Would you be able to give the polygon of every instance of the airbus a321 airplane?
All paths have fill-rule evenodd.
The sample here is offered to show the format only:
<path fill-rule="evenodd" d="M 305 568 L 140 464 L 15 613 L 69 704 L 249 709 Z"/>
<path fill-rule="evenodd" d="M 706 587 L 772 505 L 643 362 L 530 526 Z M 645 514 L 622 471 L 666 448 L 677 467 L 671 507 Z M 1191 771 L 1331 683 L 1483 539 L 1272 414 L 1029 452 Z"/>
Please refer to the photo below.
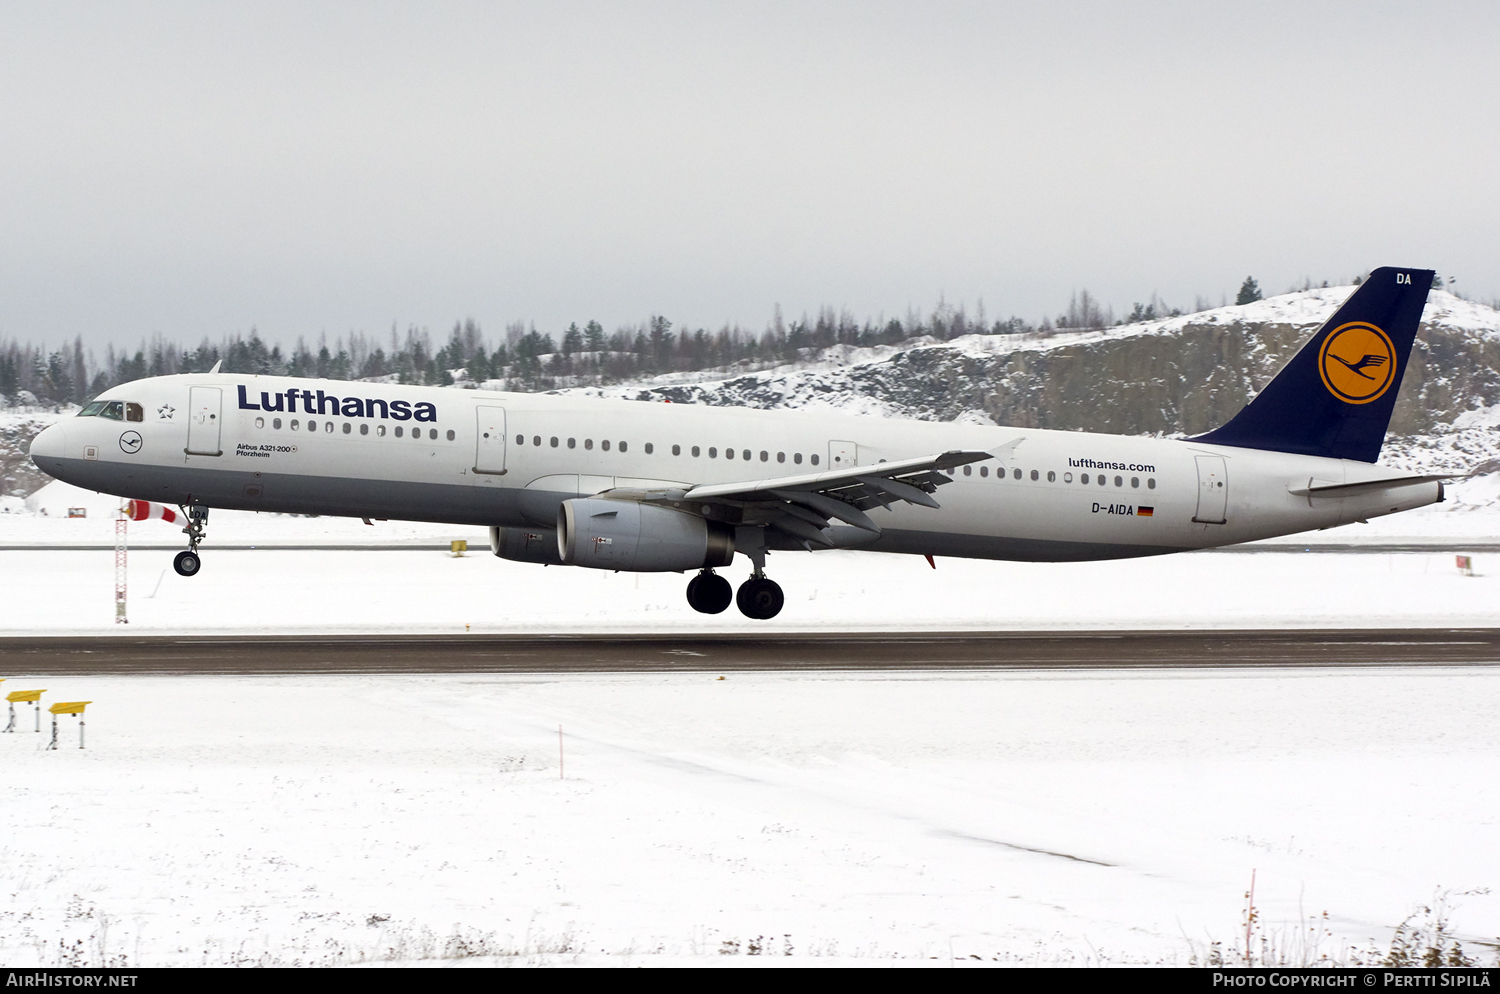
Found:
<path fill-rule="evenodd" d="M 1127 558 L 1213 547 L 1348 523 L 1443 501 L 1442 478 L 1399 472 L 1376 464 L 1432 280 L 1433 271 L 1378 268 L 1252 401 L 1224 426 L 1196 438 L 1166 439 L 810 413 L 678 405 L 217 373 L 153 377 L 110 388 L 73 418 L 43 430 L 30 449 L 37 466 L 56 478 L 99 492 L 183 506 L 189 547 L 175 558 L 178 573 L 194 576 L 210 507 L 488 526 L 494 555 L 524 562 L 613 570 L 693 572 L 686 599 L 700 613 L 721 613 L 733 598 L 750 618 L 770 619 L 783 608 L 783 591 L 764 573 L 769 552 L 845 549 L 916 555 L 1052 562 Z M 729 566 L 738 552 L 754 567 L 736 595 L 716 570 Z"/>

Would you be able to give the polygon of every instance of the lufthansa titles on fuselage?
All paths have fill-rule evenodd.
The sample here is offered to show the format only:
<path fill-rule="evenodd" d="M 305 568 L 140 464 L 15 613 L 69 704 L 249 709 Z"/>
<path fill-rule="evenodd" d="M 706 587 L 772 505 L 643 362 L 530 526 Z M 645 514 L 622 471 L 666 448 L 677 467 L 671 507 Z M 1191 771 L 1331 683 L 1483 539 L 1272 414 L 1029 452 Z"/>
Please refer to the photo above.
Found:
<path fill-rule="evenodd" d="M 1156 471 L 1156 467 L 1151 464 L 1124 463 L 1113 461 L 1102 461 L 1086 458 L 1078 458 L 1068 457 L 1067 462 L 1070 467 L 1079 468 L 1152 473 Z"/>
<path fill-rule="evenodd" d="M 259 404 L 250 402 L 245 385 L 238 385 L 238 407 L 245 410 L 298 413 L 299 398 L 304 414 L 333 415 L 354 418 L 388 419 L 399 421 L 437 422 L 436 406 L 430 402 L 388 401 L 380 398 L 340 397 L 326 393 L 322 390 L 315 391 L 291 388 L 277 392 L 261 391 Z"/>

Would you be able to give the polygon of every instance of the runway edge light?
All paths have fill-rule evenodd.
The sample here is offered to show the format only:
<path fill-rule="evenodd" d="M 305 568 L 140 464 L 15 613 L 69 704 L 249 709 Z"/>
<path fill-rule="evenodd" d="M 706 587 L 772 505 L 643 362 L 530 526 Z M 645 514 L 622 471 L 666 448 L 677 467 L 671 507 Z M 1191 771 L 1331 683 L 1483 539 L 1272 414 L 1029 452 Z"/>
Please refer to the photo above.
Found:
<path fill-rule="evenodd" d="M 59 715 L 70 714 L 79 719 L 80 739 L 79 749 L 84 748 L 84 721 L 82 717 L 86 706 L 93 701 L 77 701 L 73 702 L 57 702 L 48 707 L 52 716 L 52 737 L 47 749 L 54 750 L 58 748 L 58 732 L 57 719 Z"/>

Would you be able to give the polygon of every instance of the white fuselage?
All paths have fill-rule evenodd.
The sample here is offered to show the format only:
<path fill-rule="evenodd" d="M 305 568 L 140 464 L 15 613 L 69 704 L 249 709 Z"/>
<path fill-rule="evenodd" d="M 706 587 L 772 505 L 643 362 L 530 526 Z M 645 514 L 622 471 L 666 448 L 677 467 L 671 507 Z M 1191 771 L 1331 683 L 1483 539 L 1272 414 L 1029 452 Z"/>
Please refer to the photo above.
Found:
<path fill-rule="evenodd" d="M 1334 497 L 1306 496 L 1307 487 L 1388 478 L 1394 473 L 1377 465 L 1175 440 L 1035 429 L 896 420 L 810 411 L 773 411 L 227 374 L 193 374 L 146 379 L 112 388 L 98 399 L 124 401 L 132 419 L 71 418 L 48 429 L 34 442 L 33 457 L 44 470 L 71 483 L 124 497 L 211 507 L 540 528 L 553 525 L 559 501 L 615 488 L 680 487 L 776 478 L 961 449 L 983 449 L 994 457 L 956 470 L 935 495 L 941 509 L 902 504 L 871 512 L 883 535 L 859 547 L 877 551 L 1039 561 L 1119 558 L 1225 545 L 1343 524 L 1440 501 L 1441 485 L 1427 482 Z"/>

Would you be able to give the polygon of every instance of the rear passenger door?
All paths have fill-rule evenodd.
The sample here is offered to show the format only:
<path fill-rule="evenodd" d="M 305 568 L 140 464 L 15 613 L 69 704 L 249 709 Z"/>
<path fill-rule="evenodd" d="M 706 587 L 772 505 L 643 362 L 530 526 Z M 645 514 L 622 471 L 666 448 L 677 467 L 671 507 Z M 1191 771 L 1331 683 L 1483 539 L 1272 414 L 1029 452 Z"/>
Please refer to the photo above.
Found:
<path fill-rule="evenodd" d="M 1222 457 L 1199 455 L 1196 459 L 1199 486 L 1196 512 L 1192 520 L 1199 523 L 1226 524 L 1227 492 L 1227 475 L 1225 461 Z"/>

